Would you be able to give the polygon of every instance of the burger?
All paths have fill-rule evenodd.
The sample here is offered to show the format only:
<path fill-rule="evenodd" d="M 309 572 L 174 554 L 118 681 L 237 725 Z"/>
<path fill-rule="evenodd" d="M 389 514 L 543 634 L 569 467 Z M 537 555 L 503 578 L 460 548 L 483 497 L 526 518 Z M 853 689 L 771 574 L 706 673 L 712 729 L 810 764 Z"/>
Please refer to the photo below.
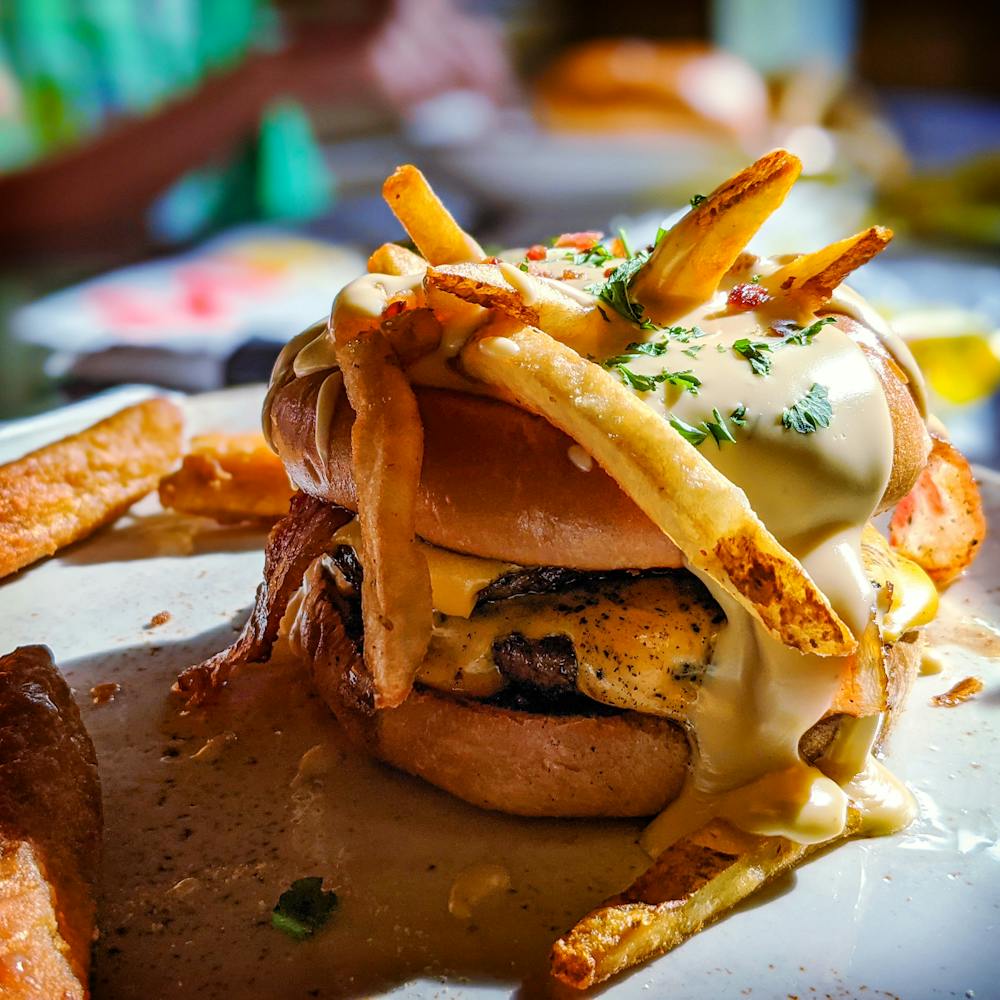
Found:
<path fill-rule="evenodd" d="M 643 841 L 652 856 L 718 819 L 748 834 L 816 845 L 853 831 L 890 832 L 914 815 L 913 798 L 877 759 L 920 664 L 922 627 L 934 617 L 938 587 L 969 563 L 985 530 L 969 466 L 946 440 L 929 432 L 921 377 L 907 348 L 842 278 L 883 248 L 892 234 L 877 227 L 813 253 L 766 260 L 745 251 L 745 243 L 796 178 L 796 159 L 778 150 L 699 200 L 676 226 L 642 249 L 586 232 L 490 257 L 458 228 L 414 168 L 401 168 L 386 185 L 386 196 L 424 256 L 390 245 L 373 254 L 369 273 L 339 292 L 330 320 L 305 330 L 278 357 L 264 410 L 264 431 L 297 489 L 289 513 L 273 530 L 254 614 L 234 647 L 181 676 L 179 688 L 196 700 L 223 683 L 236 663 L 265 660 L 280 637 L 300 656 L 339 727 L 375 756 L 480 807 L 528 816 L 653 818 Z M 890 544 L 870 522 L 894 510 Z"/>

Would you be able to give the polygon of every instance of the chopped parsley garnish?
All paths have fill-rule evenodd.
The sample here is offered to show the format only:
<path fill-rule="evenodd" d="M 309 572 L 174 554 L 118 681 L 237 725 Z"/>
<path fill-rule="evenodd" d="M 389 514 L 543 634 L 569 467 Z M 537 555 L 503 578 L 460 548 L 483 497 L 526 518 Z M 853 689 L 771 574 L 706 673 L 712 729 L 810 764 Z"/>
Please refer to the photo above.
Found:
<path fill-rule="evenodd" d="M 603 284 L 590 286 L 586 289 L 611 306 L 618 312 L 644 329 L 660 329 L 655 323 L 644 317 L 644 307 L 640 304 L 632 301 L 629 294 L 630 285 L 637 273 L 649 258 L 649 251 L 639 251 L 617 267 Z"/>
<path fill-rule="evenodd" d="M 621 378 L 624 384 L 640 392 L 652 392 L 658 384 L 663 383 L 669 384 L 682 389 L 696 395 L 701 382 L 690 370 L 671 372 L 665 369 L 657 373 L 648 375 L 631 370 L 625 363 L 616 363 L 611 365 Z"/>
<path fill-rule="evenodd" d="M 702 443 L 708 435 L 708 430 L 702 430 L 695 426 L 687 423 L 679 418 L 671 415 L 668 422 L 690 443 L 696 447 Z"/>
<path fill-rule="evenodd" d="M 605 367 L 612 367 L 622 363 L 626 363 L 640 355 L 659 357 L 667 353 L 671 343 L 676 342 L 683 344 L 689 344 L 692 339 L 707 336 L 697 327 L 685 328 L 678 326 L 673 326 L 662 331 L 662 336 L 655 340 L 629 343 L 622 354 L 611 357 L 604 362 Z M 683 351 L 693 358 L 703 345 L 693 345 L 690 349 Z"/>
<path fill-rule="evenodd" d="M 770 356 L 772 345 L 764 341 L 751 341 L 747 338 L 742 338 L 733 343 L 733 349 L 748 361 L 753 372 L 758 375 L 763 376 L 770 374 L 772 366 L 772 360 Z"/>
<path fill-rule="evenodd" d="M 780 345 L 794 344 L 800 346 L 806 346 L 810 344 L 823 327 L 835 322 L 835 317 L 829 316 L 817 320 L 806 328 L 802 328 L 792 323 L 781 323 L 775 324 L 775 329 L 781 336 Z"/>
<path fill-rule="evenodd" d="M 527 262 L 522 261 L 517 265 L 519 270 L 523 272 L 529 272 L 530 270 Z"/>
<path fill-rule="evenodd" d="M 612 367 L 627 363 L 640 355 L 659 357 L 666 353 L 669 347 L 669 341 L 666 337 L 656 341 L 644 342 L 634 342 L 627 345 L 624 353 L 607 359 L 604 363 L 605 367 Z"/>
<path fill-rule="evenodd" d="M 598 243 L 586 250 L 566 253 L 566 260 L 572 262 L 576 265 L 602 266 L 614 258 L 614 254 L 602 243 Z"/>
<path fill-rule="evenodd" d="M 707 200 L 707 197 L 701 194 L 695 194 L 690 198 L 689 203 L 692 208 L 696 208 L 700 205 Z"/>
<path fill-rule="evenodd" d="M 736 443 L 735 439 L 727 424 L 726 419 L 717 408 L 713 408 L 711 419 L 706 419 L 695 425 L 690 424 L 673 415 L 669 416 L 669 423 L 690 443 L 697 447 L 710 436 L 720 448 L 723 442 Z M 738 407 L 734 414 L 730 415 L 730 420 L 741 410 L 739 426 L 743 426 L 745 422 L 746 407 Z"/>
<path fill-rule="evenodd" d="M 794 403 L 792 407 L 783 409 L 782 423 L 785 428 L 803 434 L 809 434 L 830 426 L 833 414 L 826 387 L 815 382 L 807 394 Z"/>
<path fill-rule="evenodd" d="M 624 232 L 620 230 L 619 237 L 623 242 L 627 259 L 614 270 L 604 283 L 588 286 L 586 290 L 611 306 L 618 312 L 644 329 L 653 330 L 661 329 L 657 324 L 644 316 L 644 307 L 640 304 L 632 301 L 629 294 L 629 288 L 637 273 L 647 261 L 652 251 L 667 232 L 661 226 L 657 232 L 654 244 L 650 247 L 633 253 L 624 240 Z"/>
<path fill-rule="evenodd" d="M 729 414 L 729 419 L 738 427 L 742 427 L 746 425 L 747 421 L 747 408 L 744 404 L 740 404 Z"/>
<path fill-rule="evenodd" d="M 774 330 L 780 335 L 770 340 L 760 341 L 752 341 L 748 338 L 742 338 L 733 343 L 733 349 L 747 360 L 755 374 L 763 376 L 770 374 L 772 367 L 772 352 L 789 345 L 808 346 L 822 329 L 829 324 L 835 322 L 834 317 L 825 317 L 804 328 L 789 322 L 774 323 Z"/>
<path fill-rule="evenodd" d="M 316 876 L 297 879 L 281 895 L 272 912 L 271 925 L 296 940 L 303 940 L 313 935 L 326 924 L 338 904 L 336 893 L 322 889 L 323 878 Z"/>
<path fill-rule="evenodd" d="M 699 352 L 702 350 L 704 345 L 696 344 L 688 347 L 682 350 L 682 353 L 692 358 L 696 358 Z"/>

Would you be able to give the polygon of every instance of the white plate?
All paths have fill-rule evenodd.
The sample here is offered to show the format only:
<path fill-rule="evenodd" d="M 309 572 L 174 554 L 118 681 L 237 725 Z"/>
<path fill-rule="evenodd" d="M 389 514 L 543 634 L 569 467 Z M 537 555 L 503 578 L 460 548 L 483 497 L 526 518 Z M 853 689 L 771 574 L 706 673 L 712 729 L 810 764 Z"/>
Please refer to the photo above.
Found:
<path fill-rule="evenodd" d="M 113 528 L 0 585 L 0 632 L 4 649 L 31 642 L 49 643 L 73 684 L 99 751 L 106 808 L 104 887 L 94 981 L 97 998 L 363 996 L 392 992 L 416 998 L 549 996 L 540 968 L 551 940 L 591 906 L 622 886 L 643 863 L 632 822 L 529 821 L 483 812 L 344 749 L 326 712 L 304 689 L 292 664 L 243 674 L 219 707 L 186 715 L 169 688 L 178 671 L 231 641 L 260 579 L 262 534 L 163 515 L 151 497 Z M 911 785 L 920 800 L 921 817 L 901 836 L 851 843 L 824 854 L 671 954 L 614 982 L 601 993 L 610 997 L 996 997 L 1000 993 L 997 711 L 1000 705 L 996 658 L 1000 652 L 1000 543 L 990 539 L 972 574 L 949 592 L 940 639 L 949 641 L 944 674 L 919 679 L 891 754 L 891 764 Z M 341 904 L 329 926 L 311 941 L 297 943 L 270 927 L 270 909 L 293 878 L 321 874 L 338 892 Z M 460 872 L 486 863 L 508 871 L 511 888 L 487 898 L 467 921 L 448 914 L 449 891 Z M 188 404 L 198 426 L 253 426 L 260 393 L 243 391 Z M 930 708 L 927 699 L 972 672 L 985 679 L 986 691 L 956 709 Z M 89 688 L 107 680 L 122 685 L 115 702 L 92 706 Z M 991 515 L 1000 514 L 1000 479 L 987 474 L 983 485 Z M 171 613 L 165 625 L 148 626 L 159 611 Z M 991 643 L 992 663 L 973 651 Z M 312 748 L 303 775 L 296 779 L 301 756 Z"/>

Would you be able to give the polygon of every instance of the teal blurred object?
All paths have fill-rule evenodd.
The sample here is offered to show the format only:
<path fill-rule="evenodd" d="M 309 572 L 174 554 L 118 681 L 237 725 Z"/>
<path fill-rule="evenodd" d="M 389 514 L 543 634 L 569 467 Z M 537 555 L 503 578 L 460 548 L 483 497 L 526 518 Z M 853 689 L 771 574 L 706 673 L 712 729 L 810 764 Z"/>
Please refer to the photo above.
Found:
<path fill-rule="evenodd" d="M 316 216 L 331 203 L 332 181 L 312 132 L 308 118 L 298 103 L 286 101 L 274 104 L 268 108 L 261 123 L 256 196 L 261 215 L 269 219 L 302 219 Z"/>
<path fill-rule="evenodd" d="M 829 68 L 842 71 L 848 70 L 853 61 L 858 15 L 858 0 L 712 0 L 711 15 L 713 41 L 722 48 L 741 56 L 767 76 L 798 70 L 807 62 L 818 62 Z"/>
<path fill-rule="evenodd" d="M 205 76 L 231 69 L 257 50 L 275 46 L 280 39 L 280 20 L 269 0 L 7 0 L 0 4 L 0 89 L 11 91 L 11 101 L 0 101 L 0 149 L 0 170 L 18 168 L 79 142 L 119 117 L 146 114 L 172 97 L 196 87 Z M 227 224 L 255 219 L 302 219 L 319 213 L 330 204 L 331 180 L 303 108 L 291 101 L 276 102 L 262 117 L 258 138 L 235 152 L 229 163 L 208 163 L 177 181 L 150 209 L 150 223 L 154 236 L 170 242 L 195 238 Z"/>

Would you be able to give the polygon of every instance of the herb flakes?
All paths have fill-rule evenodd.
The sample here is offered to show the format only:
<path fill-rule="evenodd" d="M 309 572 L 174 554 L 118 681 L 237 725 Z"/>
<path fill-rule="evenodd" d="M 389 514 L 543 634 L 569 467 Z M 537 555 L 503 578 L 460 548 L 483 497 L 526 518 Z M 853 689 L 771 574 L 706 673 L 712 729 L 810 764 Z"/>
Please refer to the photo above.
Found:
<path fill-rule="evenodd" d="M 322 890 L 323 877 L 311 876 L 295 880 L 287 890 L 282 893 L 272 912 L 271 925 L 299 942 L 311 937 L 327 923 L 339 903 L 335 892 Z"/>
<path fill-rule="evenodd" d="M 788 430 L 793 430 L 801 434 L 809 434 L 830 426 L 833 414 L 826 387 L 814 382 L 808 393 L 790 407 L 784 409 L 781 418 L 783 426 Z"/>

